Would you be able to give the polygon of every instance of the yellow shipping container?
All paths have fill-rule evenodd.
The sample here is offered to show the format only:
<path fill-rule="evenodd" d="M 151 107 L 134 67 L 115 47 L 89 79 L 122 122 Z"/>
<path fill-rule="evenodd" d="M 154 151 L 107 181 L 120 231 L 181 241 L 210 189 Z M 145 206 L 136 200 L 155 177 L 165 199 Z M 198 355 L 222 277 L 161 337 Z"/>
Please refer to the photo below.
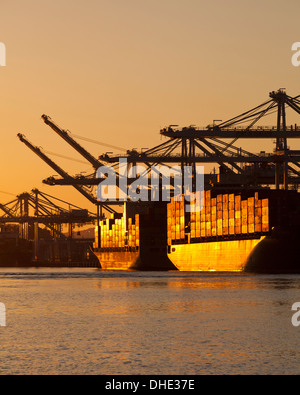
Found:
<path fill-rule="evenodd" d="M 248 198 L 248 207 L 254 207 L 255 200 L 253 196 L 253 198 L 251 197 L 252 198 Z"/>
<path fill-rule="evenodd" d="M 267 207 L 263 207 L 262 210 L 262 216 L 269 216 L 269 208 Z"/>
<path fill-rule="evenodd" d="M 262 218 L 262 224 L 265 224 L 263 225 L 268 224 L 269 224 L 269 216 L 267 216 L 263 215 Z"/>
<path fill-rule="evenodd" d="M 262 200 L 255 200 L 255 207 L 257 208 L 261 208 L 262 206 Z"/>
<path fill-rule="evenodd" d="M 269 224 L 262 224 L 262 232 L 269 232 Z"/>
<path fill-rule="evenodd" d="M 239 225 L 235 225 L 235 234 L 241 234 L 241 226 Z"/>
<path fill-rule="evenodd" d="M 260 217 L 262 216 L 262 208 L 255 208 L 255 216 Z"/>
<path fill-rule="evenodd" d="M 234 211 L 235 209 L 235 205 L 234 200 L 233 202 L 229 202 L 229 206 L 227 207 L 229 207 L 229 211 Z"/>
<path fill-rule="evenodd" d="M 206 191 L 205 192 L 205 200 L 210 200 L 211 198 L 211 192 L 212 191 L 208 190 Z"/>
<path fill-rule="evenodd" d="M 217 203 L 217 212 L 223 211 L 223 203 L 219 202 L 221 203 Z"/>
<path fill-rule="evenodd" d="M 249 215 L 248 218 L 248 224 L 254 224 L 254 215 Z"/>
<path fill-rule="evenodd" d="M 248 206 L 248 215 L 254 215 L 255 210 L 254 206 L 250 206 L 249 208 Z"/>
<path fill-rule="evenodd" d="M 242 210 L 247 210 L 248 206 L 248 201 L 247 200 L 243 200 L 242 202 L 241 200 L 241 206 Z"/>
<path fill-rule="evenodd" d="M 248 225 L 242 225 L 242 232 L 243 234 L 247 234 L 248 232 Z"/>
<path fill-rule="evenodd" d="M 262 222 L 262 217 L 260 216 L 255 216 L 254 223 L 257 224 L 261 224 Z"/>
<path fill-rule="evenodd" d="M 241 211 L 235 211 L 235 219 L 240 219 L 241 217 Z"/>
<path fill-rule="evenodd" d="M 248 232 L 250 233 L 254 233 L 255 229 L 255 227 L 254 222 L 253 224 L 249 224 L 248 227 Z"/>
<path fill-rule="evenodd" d="M 262 225 L 257 223 L 256 225 L 255 223 L 255 233 L 260 233 L 262 230 Z"/>

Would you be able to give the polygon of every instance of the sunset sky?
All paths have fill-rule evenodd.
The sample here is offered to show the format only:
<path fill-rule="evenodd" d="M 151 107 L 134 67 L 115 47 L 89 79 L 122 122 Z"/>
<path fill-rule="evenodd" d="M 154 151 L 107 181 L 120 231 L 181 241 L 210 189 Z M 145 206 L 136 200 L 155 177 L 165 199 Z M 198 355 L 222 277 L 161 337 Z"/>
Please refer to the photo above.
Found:
<path fill-rule="evenodd" d="M 6 0 L 0 0 L 0 41 L 7 46 L 7 67 L 0 67 L 0 128 L 1 132 L 0 157 L 1 172 L 0 181 L 0 202 L 5 203 L 13 198 L 1 192 L 17 194 L 36 187 L 48 193 L 82 206 L 91 206 L 73 187 L 50 187 L 42 184 L 42 180 L 56 173 L 16 138 L 17 133 L 24 133 L 32 143 L 48 151 L 82 160 L 80 156 L 40 120 L 43 113 L 50 115 L 58 125 L 76 134 L 124 148 L 149 148 L 161 143 L 159 129 L 170 124 L 187 125 L 206 125 L 216 119 L 226 120 L 267 100 L 270 91 L 285 88 L 290 96 L 300 95 L 300 68 L 291 66 L 292 44 L 300 40 L 299 24 L 300 6 L 299 0 L 226 0 Z M 53 156 L 53 160 L 72 175 L 83 171 L 92 172 L 90 166 Z M 77 140 L 96 156 L 112 149 Z M 247 149 L 256 152 L 263 148 L 261 142 L 248 143 Z M 299 116 L 291 114 L 287 122 L 300 124 Z"/>

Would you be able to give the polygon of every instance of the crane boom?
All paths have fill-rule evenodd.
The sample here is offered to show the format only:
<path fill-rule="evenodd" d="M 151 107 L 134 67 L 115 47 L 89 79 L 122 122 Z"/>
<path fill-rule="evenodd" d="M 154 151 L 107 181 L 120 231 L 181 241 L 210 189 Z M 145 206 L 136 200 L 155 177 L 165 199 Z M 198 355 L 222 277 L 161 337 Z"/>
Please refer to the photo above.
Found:
<path fill-rule="evenodd" d="M 96 170 L 101 166 L 103 166 L 103 164 L 99 161 L 84 148 L 72 138 L 68 132 L 62 129 L 52 121 L 52 119 L 48 116 L 44 114 L 42 118 L 47 125 L 49 126 L 61 137 L 69 144 L 88 161 Z"/>
<path fill-rule="evenodd" d="M 33 145 L 27 140 L 23 134 L 20 133 L 17 135 L 21 142 L 22 142 L 38 156 L 54 170 L 62 177 L 65 179 L 72 180 L 73 178 L 66 172 L 49 158 L 49 157 L 44 154 L 40 148 Z M 92 195 L 80 186 L 74 183 L 73 186 L 76 189 L 92 203 L 98 205 L 99 205 L 99 201 Z M 103 209 L 104 208 L 111 213 L 115 211 L 107 205 L 103 205 Z"/>

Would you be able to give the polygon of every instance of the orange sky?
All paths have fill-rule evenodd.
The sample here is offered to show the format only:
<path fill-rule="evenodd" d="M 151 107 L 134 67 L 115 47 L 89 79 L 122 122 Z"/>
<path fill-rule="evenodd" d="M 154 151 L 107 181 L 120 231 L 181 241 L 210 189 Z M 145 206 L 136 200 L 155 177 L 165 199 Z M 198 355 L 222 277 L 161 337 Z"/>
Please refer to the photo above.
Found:
<path fill-rule="evenodd" d="M 17 194 L 37 187 L 48 193 L 81 205 L 90 206 L 84 198 L 71 187 L 45 187 L 41 181 L 55 173 L 16 138 L 18 132 L 24 133 L 30 141 L 48 151 L 83 159 L 39 119 L 43 113 L 51 116 L 60 126 L 77 134 L 125 148 L 149 148 L 160 143 L 159 129 L 169 124 L 190 125 L 206 125 L 216 119 L 226 120 L 267 100 L 269 91 L 284 87 L 292 97 L 300 94 L 300 68 L 291 66 L 292 43 L 300 40 L 299 26 L 300 0 L 226 0 L 46 0 L 0 0 L 0 42 L 5 43 L 7 51 L 7 67 L 0 67 L 1 98 L 0 117 L 1 144 L 0 149 L 0 190 Z M 71 174 L 92 170 L 90 166 L 53 157 L 55 161 Z M 80 142 L 96 156 L 111 149 L 87 143 Z M 251 142 L 246 149 L 260 151 L 261 143 Z M 0 193 L 0 202 L 11 201 L 11 196 Z M 299 117 L 293 116 L 290 121 L 299 123 Z"/>

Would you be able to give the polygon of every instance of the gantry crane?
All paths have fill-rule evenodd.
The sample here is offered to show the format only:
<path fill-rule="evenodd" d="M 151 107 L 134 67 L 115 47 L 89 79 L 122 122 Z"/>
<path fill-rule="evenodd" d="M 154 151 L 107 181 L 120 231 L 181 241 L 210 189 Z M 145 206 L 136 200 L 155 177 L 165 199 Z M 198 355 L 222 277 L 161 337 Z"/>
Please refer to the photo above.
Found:
<path fill-rule="evenodd" d="M 35 146 L 30 142 L 26 138 L 23 134 L 20 133 L 17 135 L 21 142 L 22 142 L 55 171 L 65 180 L 71 185 L 78 191 L 93 204 L 96 205 L 97 211 L 97 225 L 99 228 L 100 220 L 103 216 L 103 209 L 107 210 L 111 214 L 116 212 L 112 207 L 102 203 L 95 197 L 92 194 L 84 185 L 80 185 L 76 183 L 75 179 L 72 177 L 59 166 L 55 163 L 42 151 L 40 147 Z"/>
<path fill-rule="evenodd" d="M 283 184 L 287 190 L 289 183 L 299 184 L 300 171 L 292 166 L 300 167 L 300 151 L 287 149 L 287 139 L 300 139 L 300 126 L 294 125 L 287 126 L 286 111 L 287 106 L 300 114 L 300 96 L 290 97 L 281 89 L 270 93 L 270 99 L 262 104 L 242 114 L 217 125 L 209 125 L 203 128 L 198 128 L 191 126 L 180 129 L 173 125 L 160 131 L 161 135 L 169 138 L 169 140 L 153 148 L 143 152 L 131 151 L 126 157 L 128 163 L 164 163 L 168 164 L 177 163 L 195 166 L 196 163 L 219 163 L 227 173 L 244 175 L 244 169 L 240 164 L 250 164 L 261 167 L 260 173 L 264 172 L 267 167 L 274 169 L 274 182 L 277 189 Z M 254 154 L 233 145 L 239 138 L 248 139 L 276 139 L 276 148 L 274 153 L 267 154 L 264 152 L 260 154 Z M 256 126 L 257 122 L 267 115 L 277 112 L 277 125 L 272 127 Z M 101 155 L 99 159 L 111 163 L 116 163 L 120 160 L 120 156 L 111 156 Z M 231 139 L 230 144 L 220 139 Z M 239 126 L 248 122 L 248 126 Z M 267 184 L 273 184 L 271 180 Z M 231 170 L 228 165 L 232 166 Z"/>
<path fill-rule="evenodd" d="M 100 161 L 96 158 L 83 147 L 70 135 L 69 131 L 65 130 L 60 127 L 47 115 L 43 114 L 42 118 L 46 125 L 50 126 L 52 130 L 53 130 L 71 146 L 91 164 L 95 170 L 94 174 L 91 175 L 87 178 L 91 180 L 88 182 L 85 177 L 81 176 L 72 179 L 68 178 L 64 178 L 61 180 L 59 185 L 87 185 L 91 186 L 98 185 L 100 181 L 103 181 L 106 177 L 99 179 L 97 183 L 95 183 L 95 174 L 98 169 L 103 166 L 107 165 Z M 119 183 L 120 179 L 125 179 L 124 175 L 120 174 L 115 170 L 117 184 L 123 192 L 127 193 L 127 184 L 125 189 L 124 187 L 124 183 L 120 182 Z M 45 183 L 49 185 L 58 185 L 56 182 L 56 178 L 50 176 Z M 137 177 L 126 177 L 126 182 L 130 185 Z"/>
<path fill-rule="evenodd" d="M 176 164 L 192 166 L 194 173 L 197 163 L 217 163 L 220 167 L 220 174 L 237 185 L 246 187 L 264 185 L 274 185 L 278 189 L 282 183 L 286 190 L 290 184 L 296 187 L 300 184 L 300 151 L 288 149 L 287 139 L 300 139 L 300 126 L 294 125 L 287 126 L 286 113 L 286 106 L 290 108 L 300 115 L 300 103 L 299 96 L 294 97 L 288 96 L 284 90 L 271 92 L 267 101 L 242 114 L 221 123 L 199 128 L 191 126 L 180 129 L 174 124 L 160 131 L 161 135 L 169 140 L 155 147 L 140 153 L 135 150 L 128 150 L 127 155 L 115 156 L 103 155 L 96 159 L 82 147 L 65 131 L 52 122 L 51 118 L 45 115 L 42 116 L 43 120 L 78 152 L 90 162 L 95 169 L 105 163 L 117 167 L 120 160 L 125 158 L 130 167 L 138 163 L 145 164 L 149 171 L 153 165 L 162 164 L 169 166 Z M 42 182 L 51 185 L 72 185 L 77 189 L 81 190 L 86 186 L 96 186 L 104 179 L 95 178 L 95 174 L 88 177 L 72 177 L 48 163 L 53 168 L 61 175 L 62 179 L 51 177 Z M 275 151 L 267 154 L 263 152 L 255 154 L 234 145 L 239 138 L 248 139 L 276 139 Z M 277 113 L 277 125 L 269 127 L 257 126 L 258 122 L 267 115 Z M 209 174 L 207 180 L 209 185 L 218 184 L 217 177 L 213 174 Z M 128 185 L 134 180 L 130 178 Z"/>
<path fill-rule="evenodd" d="M 23 240 L 34 240 L 34 256 L 36 261 L 38 260 L 39 242 L 39 224 L 42 224 L 52 232 L 53 239 L 59 238 L 64 240 L 68 237 L 62 231 L 62 225 L 65 224 L 69 226 L 69 238 L 72 239 L 72 233 L 74 224 L 83 224 L 94 223 L 97 219 L 96 215 L 90 212 L 70 203 L 54 197 L 36 189 L 32 189 L 31 193 L 26 192 L 19 195 L 14 200 L 4 204 L 0 204 L 0 208 L 4 213 L 0 218 L 0 226 L 4 224 L 19 224 L 19 237 Z M 34 236 L 29 237 L 29 226 L 32 227 Z M 68 208 L 64 208 L 61 203 L 65 204 Z"/>
<path fill-rule="evenodd" d="M 4 204 L 0 204 L 0 209 L 5 213 L 0 218 L 0 223 L 36 223 L 34 222 L 42 223 L 46 225 L 53 224 L 82 223 L 88 223 L 96 221 L 96 214 L 92 213 L 73 204 L 54 197 L 38 190 L 39 189 L 33 189 L 30 193 L 26 192 L 18 195 L 14 200 Z M 54 201 L 58 201 L 65 204 L 68 208 L 65 208 Z"/>
<path fill-rule="evenodd" d="M 19 133 L 18 135 L 17 135 L 21 142 L 22 142 L 46 163 L 62 177 L 69 180 L 70 180 L 71 183 L 73 178 L 59 166 L 50 159 L 39 147 L 35 146 L 30 142 L 26 139 L 25 135 Z M 78 185 L 74 185 L 75 190 L 76 189 L 85 197 L 92 203 L 97 205 L 98 204 L 98 200 L 92 195 L 82 187 Z M 108 208 L 109 211 L 112 212 L 112 208 Z"/>

